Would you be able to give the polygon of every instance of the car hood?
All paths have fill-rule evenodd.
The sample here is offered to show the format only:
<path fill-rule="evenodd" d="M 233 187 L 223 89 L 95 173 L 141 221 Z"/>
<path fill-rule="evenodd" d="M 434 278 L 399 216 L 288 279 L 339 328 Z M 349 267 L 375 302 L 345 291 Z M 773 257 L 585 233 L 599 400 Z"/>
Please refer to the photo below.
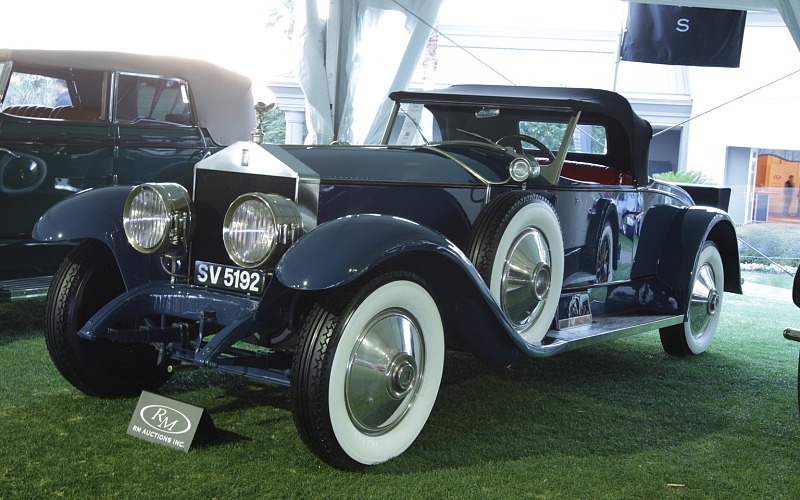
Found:
<path fill-rule="evenodd" d="M 473 185 L 482 183 L 481 178 L 492 183 L 505 183 L 508 179 L 508 166 L 515 156 L 495 146 L 465 142 L 456 144 L 442 144 L 420 147 L 342 146 L 283 146 L 282 149 L 317 173 L 322 183 L 400 183 L 448 185 Z"/>

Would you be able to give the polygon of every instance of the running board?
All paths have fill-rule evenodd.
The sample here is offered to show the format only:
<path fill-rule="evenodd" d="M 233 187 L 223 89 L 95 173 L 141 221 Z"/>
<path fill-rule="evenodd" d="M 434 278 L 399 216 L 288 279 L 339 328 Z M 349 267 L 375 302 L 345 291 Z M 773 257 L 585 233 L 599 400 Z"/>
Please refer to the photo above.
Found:
<path fill-rule="evenodd" d="M 530 354 L 538 357 L 554 355 L 569 350 L 596 344 L 600 342 L 621 338 L 662 328 L 682 323 L 684 317 L 680 315 L 617 315 L 613 316 L 594 316 L 592 323 L 563 330 L 549 330 L 540 345 L 531 346 Z"/>
<path fill-rule="evenodd" d="M 46 296 L 49 287 L 53 277 L 51 276 L 42 276 L 38 277 L 0 281 L 0 302 L 6 302 L 14 300 L 35 298 Z"/>

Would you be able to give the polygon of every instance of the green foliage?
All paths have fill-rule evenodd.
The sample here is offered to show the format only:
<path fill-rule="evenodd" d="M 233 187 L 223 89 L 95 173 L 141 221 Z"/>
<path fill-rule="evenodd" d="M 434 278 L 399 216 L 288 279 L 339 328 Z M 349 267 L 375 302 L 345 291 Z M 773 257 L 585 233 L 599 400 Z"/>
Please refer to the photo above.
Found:
<path fill-rule="evenodd" d="M 264 135 L 263 143 L 279 144 L 285 144 L 285 112 L 281 111 L 276 105 L 273 108 L 266 112 L 264 116 L 265 118 L 262 124 L 262 131 Z"/>
<path fill-rule="evenodd" d="M 530 136 L 539 140 L 547 146 L 551 151 L 556 152 L 560 149 L 567 127 L 567 123 L 527 122 L 520 122 L 520 133 Z M 583 142 L 587 142 L 590 150 L 580 152 L 595 154 L 604 154 L 606 141 L 605 128 L 601 126 L 582 125 L 577 127 L 573 135 L 573 140 L 568 147 L 570 151 L 576 151 L 575 141 Z M 589 141 L 579 141 L 585 135 L 589 136 Z"/>
<path fill-rule="evenodd" d="M 552 151 L 557 152 L 563 139 L 567 125 L 558 123 L 524 122 L 520 124 L 520 133 L 536 138 L 546 145 Z"/>
<path fill-rule="evenodd" d="M 0 495 L 4 498 L 159 498 L 169 494 L 181 498 L 654 498 L 795 498 L 800 487 L 798 475 L 797 343 L 784 340 L 780 333 L 785 326 L 800 326 L 800 312 L 787 298 L 726 294 L 719 331 L 707 354 L 679 359 L 663 354 L 656 331 L 543 359 L 526 360 L 510 371 L 491 371 L 469 354 L 448 353 L 441 390 L 430 420 L 413 446 L 402 456 L 358 474 L 335 471 L 319 461 L 303 446 L 292 421 L 290 390 L 205 370 L 177 373 L 158 393 L 207 409 L 222 436 L 219 441 L 183 453 L 137 439 L 125 433 L 138 398 L 98 399 L 85 396 L 63 381 L 48 357 L 41 331 L 42 308 L 0 303 L 0 324 L 13 323 L 0 331 L 0 417 L 4 425 L 0 459 Z"/>
<path fill-rule="evenodd" d="M 669 182 L 694 184 L 715 185 L 715 181 L 701 172 L 692 170 L 686 170 L 688 171 L 658 173 L 653 175 L 654 178 Z"/>

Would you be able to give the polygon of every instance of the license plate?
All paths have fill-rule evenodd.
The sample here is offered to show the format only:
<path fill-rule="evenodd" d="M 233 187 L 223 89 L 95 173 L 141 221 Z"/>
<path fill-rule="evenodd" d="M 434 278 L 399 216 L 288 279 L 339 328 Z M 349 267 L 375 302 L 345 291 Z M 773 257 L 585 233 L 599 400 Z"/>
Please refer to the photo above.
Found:
<path fill-rule="evenodd" d="M 196 261 L 194 278 L 196 284 L 225 289 L 239 292 L 261 294 L 265 287 L 265 274 L 263 271 L 246 269 L 201 261 Z"/>

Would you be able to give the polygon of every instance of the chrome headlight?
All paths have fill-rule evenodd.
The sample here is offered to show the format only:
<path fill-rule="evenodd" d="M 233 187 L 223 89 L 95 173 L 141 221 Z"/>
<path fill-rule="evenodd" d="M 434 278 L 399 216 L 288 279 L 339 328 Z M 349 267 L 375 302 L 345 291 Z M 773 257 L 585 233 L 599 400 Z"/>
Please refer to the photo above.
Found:
<path fill-rule="evenodd" d="M 184 251 L 191 233 L 193 218 L 191 202 L 188 191 L 181 185 L 174 183 L 147 183 L 135 187 L 129 195 L 124 206 L 123 219 L 123 226 L 129 242 L 139 252 L 150 253 L 180 249 Z"/>
<path fill-rule="evenodd" d="M 509 164 L 509 174 L 512 179 L 517 182 L 523 182 L 529 179 L 538 177 L 540 173 L 540 166 L 538 162 L 534 157 L 533 159 L 526 157 L 519 157 L 521 158 L 516 158 Z"/>
<path fill-rule="evenodd" d="M 292 201 L 275 194 L 248 193 L 239 197 L 231 204 L 226 213 L 223 225 L 223 241 L 229 256 L 236 264 L 248 268 L 258 267 L 270 263 L 281 254 L 280 249 L 286 249 L 302 235 L 302 222 L 299 210 Z"/>

